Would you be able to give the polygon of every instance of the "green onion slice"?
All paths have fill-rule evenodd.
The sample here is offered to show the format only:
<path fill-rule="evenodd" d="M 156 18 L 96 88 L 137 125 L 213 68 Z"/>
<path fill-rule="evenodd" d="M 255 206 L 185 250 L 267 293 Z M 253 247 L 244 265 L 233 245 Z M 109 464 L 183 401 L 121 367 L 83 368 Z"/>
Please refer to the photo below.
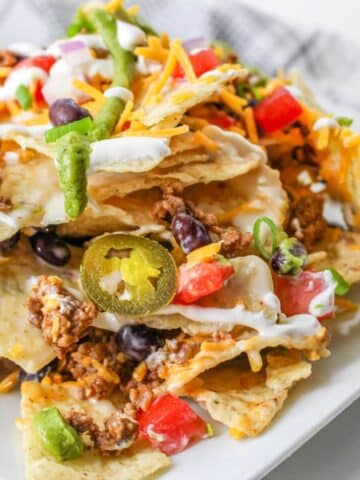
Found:
<path fill-rule="evenodd" d="M 15 95 L 15 96 L 20 105 L 23 110 L 27 110 L 32 107 L 33 100 L 32 96 L 27 86 L 23 84 L 22 84 L 21 85 L 20 84 L 16 90 Z"/>
<path fill-rule="evenodd" d="M 344 127 L 350 127 L 353 123 L 354 120 L 348 117 L 342 116 L 338 116 L 340 117 L 336 117 L 335 119 L 337 122 L 339 126 Z"/>
<path fill-rule="evenodd" d="M 339 272 L 333 268 L 326 269 L 330 272 L 333 278 L 336 282 L 337 284 L 336 289 L 335 291 L 336 295 L 342 296 L 349 292 L 350 286 Z"/>
<path fill-rule="evenodd" d="M 76 132 L 82 134 L 86 134 L 92 129 L 93 125 L 93 121 L 90 117 L 86 117 L 79 120 L 63 125 L 55 127 L 51 129 L 46 132 L 45 137 L 47 143 L 51 143 L 56 142 L 60 138 L 70 132 Z"/>
<path fill-rule="evenodd" d="M 269 260 L 272 254 L 279 245 L 279 231 L 277 227 L 273 221 L 268 217 L 262 217 L 257 219 L 254 225 L 253 230 L 253 234 L 255 245 L 261 256 L 267 260 Z M 261 227 L 263 223 L 267 225 L 271 232 L 271 252 L 267 251 L 264 244 L 261 239 Z"/>

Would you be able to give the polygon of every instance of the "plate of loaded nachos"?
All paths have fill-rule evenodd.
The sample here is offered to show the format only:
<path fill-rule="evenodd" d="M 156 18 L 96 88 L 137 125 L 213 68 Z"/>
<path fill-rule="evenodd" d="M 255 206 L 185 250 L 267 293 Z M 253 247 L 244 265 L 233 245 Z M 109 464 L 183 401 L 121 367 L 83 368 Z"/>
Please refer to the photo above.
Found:
<path fill-rule="evenodd" d="M 352 120 L 323 112 L 298 74 L 270 78 L 255 67 L 242 64 L 227 43 L 196 38 L 184 42 L 157 31 L 140 17 L 137 7 L 124 8 L 121 1 L 85 4 L 77 12 L 65 35 L 41 51 L 19 43 L 1 51 L 0 82 L 0 393 L 1 438 L 3 442 L 0 473 L 4 478 L 49 479 L 142 479 L 158 477 L 178 479 L 204 473 L 210 478 L 259 478 L 357 397 L 360 390 L 354 385 L 356 338 L 331 338 L 331 327 L 356 321 L 356 284 L 360 279 L 359 209 L 359 135 L 351 130 Z M 23 441 L 24 466 L 16 450 Z M 300 382 L 293 395 L 289 392 Z"/>

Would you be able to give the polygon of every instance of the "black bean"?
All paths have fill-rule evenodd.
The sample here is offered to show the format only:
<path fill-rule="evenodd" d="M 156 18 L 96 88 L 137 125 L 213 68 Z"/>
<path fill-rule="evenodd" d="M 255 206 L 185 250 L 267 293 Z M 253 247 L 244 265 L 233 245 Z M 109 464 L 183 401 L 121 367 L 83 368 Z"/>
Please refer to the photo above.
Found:
<path fill-rule="evenodd" d="M 86 109 L 78 105 L 75 101 L 71 99 L 66 98 L 57 100 L 52 104 L 49 110 L 49 116 L 51 121 L 53 125 L 58 126 L 67 124 L 81 119 L 87 117 L 91 117 L 90 112 Z"/>
<path fill-rule="evenodd" d="M 145 325 L 126 325 L 120 329 L 116 336 L 117 343 L 120 349 L 129 359 L 141 362 L 157 349 L 163 345 L 163 338 L 159 330 L 148 327 Z"/>
<path fill-rule="evenodd" d="M 71 253 L 69 248 L 64 241 L 57 236 L 55 232 L 49 231 L 40 231 L 30 238 L 30 242 L 33 249 L 36 254 L 42 259 L 46 262 L 52 265 L 59 266 L 64 266 L 70 259 Z"/>
<path fill-rule="evenodd" d="M 17 232 L 11 237 L 4 241 L 0 242 L 0 253 L 4 255 L 5 254 L 7 254 L 10 250 L 14 248 L 18 242 L 20 238 L 20 232 Z"/>
<path fill-rule="evenodd" d="M 184 212 L 178 212 L 173 218 L 171 225 L 172 232 L 176 240 L 186 254 L 196 249 L 211 243 L 211 239 L 207 230 L 201 222 L 193 216 Z"/>
<path fill-rule="evenodd" d="M 278 248 L 273 253 L 270 261 L 273 270 L 277 273 L 284 275 L 297 275 L 307 263 L 307 252 L 305 246 L 294 238 L 287 238 L 281 242 Z"/>

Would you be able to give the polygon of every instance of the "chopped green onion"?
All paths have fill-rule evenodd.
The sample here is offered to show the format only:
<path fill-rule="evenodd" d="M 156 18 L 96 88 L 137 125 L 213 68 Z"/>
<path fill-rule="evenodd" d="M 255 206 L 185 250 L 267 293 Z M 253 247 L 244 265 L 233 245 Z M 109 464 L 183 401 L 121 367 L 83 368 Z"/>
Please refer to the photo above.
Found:
<path fill-rule="evenodd" d="M 91 33 L 95 32 L 95 29 L 91 22 L 88 20 L 86 15 L 82 9 L 80 8 L 76 13 L 73 23 L 67 28 L 67 37 L 71 38 L 78 34 L 82 32 Z"/>
<path fill-rule="evenodd" d="M 337 122 L 339 126 L 344 127 L 350 127 L 353 123 L 354 120 L 348 117 L 342 116 L 338 116 L 340 117 L 336 117 L 335 119 Z"/>
<path fill-rule="evenodd" d="M 336 289 L 335 291 L 336 295 L 342 296 L 349 292 L 350 287 L 349 285 L 340 273 L 336 270 L 332 268 L 331 268 L 326 269 L 330 272 L 333 278 L 336 282 L 337 284 Z"/>
<path fill-rule="evenodd" d="M 28 87 L 23 84 L 20 84 L 16 90 L 15 94 L 16 98 L 20 105 L 23 110 L 27 110 L 32 107 L 33 100 L 32 96 L 28 88 Z"/>
<path fill-rule="evenodd" d="M 89 117 L 85 117 L 80 120 L 76 121 L 63 125 L 55 127 L 51 129 L 46 132 L 45 137 L 47 143 L 51 143 L 56 142 L 60 138 L 70 132 L 76 132 L 82 134 L 86 134 L 91 130 L 93 126 L 93 120 Z"/>
<path fill-rule="evenodd" d="M 277 227 L 273 221 L 268 217 L 262 217 L 257 219 L 254 225 L 253 230 L 253 234 L 255 245 L 261 256 L 267 260 L 269 260 L 272 254 L 279 245 L 279 231 Z M 267 251 L 261 239 L 261 227 L 263 223 L 267 225 L 271 232 L 272 237 L 271 238 L 271 252 Z"/>

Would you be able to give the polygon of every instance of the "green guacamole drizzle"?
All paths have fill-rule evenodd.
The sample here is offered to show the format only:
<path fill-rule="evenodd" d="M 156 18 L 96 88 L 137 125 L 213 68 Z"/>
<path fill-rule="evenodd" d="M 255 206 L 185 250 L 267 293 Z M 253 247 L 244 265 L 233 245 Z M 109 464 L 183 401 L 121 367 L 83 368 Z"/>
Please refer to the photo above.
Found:
<path fill-rule="evenodd" d="M 87 135 L 82 135 L 70 132 L 57 141 L 57 168 L 60 185 L 65 197 L 65 210 L 70 219 L 75 219 L 85 210 L 87 203 L 87 184 L 86 171 L 89 165 L 91 150 L 91 142 L 97 141 L 110 137 L 125 106 L 124 102 L 117 97 L 107 98 L 103 107 L 94 120 L 91 132 Z M 96 9 L 88 14 L 88 20 L 102 37 L 114 60 L 115 74 L 112 87 L 129 87 L 133 76 L 134 68 L 134 56 L 119 45 L 117 38 L 117 27 L 115 17 L 104 10 Z"/>

